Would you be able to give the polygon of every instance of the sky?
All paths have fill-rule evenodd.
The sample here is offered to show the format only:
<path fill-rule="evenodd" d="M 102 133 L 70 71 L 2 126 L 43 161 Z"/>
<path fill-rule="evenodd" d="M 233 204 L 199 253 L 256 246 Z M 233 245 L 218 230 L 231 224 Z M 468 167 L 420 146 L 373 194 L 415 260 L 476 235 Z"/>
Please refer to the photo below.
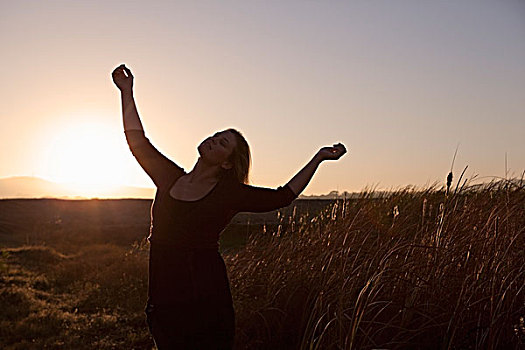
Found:
<path fill-rule="evenodd" d="M 525 167 L 525 1 L 214 1 L 0 1 L 0 141 L 0 177 L 35 176 L 54 181 L 154 187 L 128 150 L 123 131 L 119 92 L 111 80 L 111 71 L 123 62 L 133 71 L 135 98 L 146 135 L 160 151 L 189 172 L 198 158 L 197 145 L 213 132 L 233 126 L 243 133 L 251 146 L 252 160 L 251 184 L 271 188 L 285 184 L 321 147 L 341 141 L 349 151 L 340 161 L 324 161 L 303 194 L 323 194 L 333 190 L 360 191 L 366 188 L 395 189 L 410 185 L 424 187 L 435 183 L 443 184 L 458 146 L 454 169 L 456 177 L 468 165 L 466 175 L 486 182 L 495 177 L 521 176 Z"/>

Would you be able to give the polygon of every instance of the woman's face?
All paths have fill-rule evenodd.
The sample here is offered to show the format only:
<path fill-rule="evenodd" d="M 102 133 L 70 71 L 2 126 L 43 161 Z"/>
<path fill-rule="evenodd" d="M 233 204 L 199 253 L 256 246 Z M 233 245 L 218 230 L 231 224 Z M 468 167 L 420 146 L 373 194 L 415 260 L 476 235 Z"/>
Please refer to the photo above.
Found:
<path fill-rule="evenodd" d="M 237 145 L 236 138 L 234 134 L 230 131 L 221 131 L 205 139 L 198 147 L 198 151 L 202 159 L 208 163 L 214 165 L 219 165 L 226 169 L 231 168 L 231 163 L 228 162 L 228 159 Z"/>

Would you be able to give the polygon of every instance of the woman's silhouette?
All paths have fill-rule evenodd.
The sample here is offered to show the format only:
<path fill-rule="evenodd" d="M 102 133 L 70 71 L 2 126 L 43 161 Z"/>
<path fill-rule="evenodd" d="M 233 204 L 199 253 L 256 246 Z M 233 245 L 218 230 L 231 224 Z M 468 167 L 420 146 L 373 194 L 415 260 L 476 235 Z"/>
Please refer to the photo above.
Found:
<path fill-rule="evenodd" d="M 148 303 L 146 309 L 148 324 L 158 349 L 232 349 L 234 336 L 234 313 L 231 294 L 224 261 L 218 251 L 218 240 L 220 233 L 236 213 L 243 211 L 256 212 L 270 211 L 289 205 L 307 185 L 320 163 L 325 160 L 337 160 L 347 151 L 342 144 L 321 148 L 307 165 L 294 176 L 286 185 L 275 189 L 255 187 L 247 184 L 250 161 L 249 147 L 243 136 L 234 129 L 223 130 L 205 139 L 198 147 L 199 157 L 193 169 L 188 173 L 160 153 L 145 136 L 133 97 L 133 76 L 128 68 L 122 65 L 113 70 L 112 79 L 121 92 L 123 120 L 126 139 L 131 151 L 141 166 L 153 181 L 157 188 L 151 211 Z"/>

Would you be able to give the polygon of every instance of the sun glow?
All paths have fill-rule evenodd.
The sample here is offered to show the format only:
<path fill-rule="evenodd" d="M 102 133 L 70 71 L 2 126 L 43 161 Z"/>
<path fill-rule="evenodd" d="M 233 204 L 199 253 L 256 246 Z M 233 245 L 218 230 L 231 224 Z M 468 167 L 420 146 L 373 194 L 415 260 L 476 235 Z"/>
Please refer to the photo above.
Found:
<path fill-rule="evenodd" d="M 49 179 L 67 186 L 80 196 L 107 196 L 124 183 L 126 175 L 130 168 L 130 153 L 124 138 L 124 134 L 108 124 L 97 122 L 79 122 L 64 127 L 59 131 L 55 133 L 49 143 L 49 147 L 45 162 L 45 172 Z"/>

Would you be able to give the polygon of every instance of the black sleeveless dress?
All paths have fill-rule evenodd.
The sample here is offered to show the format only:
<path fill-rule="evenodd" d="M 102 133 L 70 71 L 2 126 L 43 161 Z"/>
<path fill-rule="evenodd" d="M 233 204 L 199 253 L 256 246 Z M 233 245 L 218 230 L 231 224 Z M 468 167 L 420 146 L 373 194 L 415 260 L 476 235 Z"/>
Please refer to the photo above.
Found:
<path fill-rule="evenodd" d="M 159 349 L 229 349 L 233 347 L 234 329 L 234 313 L 232 299 L 225 264 L 218 250 L 219 235 L 236 213 L 243 211 L 252 212 L 264 212 L 287 206 L 297 197 L 287 185 L 276 189 L 256 187 L 240 183 L 229 177 L 223 177 L 207 195 L 197 201 L 183 201 L 174 198 L 168 193 L 177 180 L 185 174 L 184 170 L 160 153 L 149 141 L 141 130 L 125 131 L 127 141 L 131 151 L 139 163 L 156 185 L 157 191 L 151 210 L 149 277 L 149 291 L 147 308 L 148 324 Z"/>

